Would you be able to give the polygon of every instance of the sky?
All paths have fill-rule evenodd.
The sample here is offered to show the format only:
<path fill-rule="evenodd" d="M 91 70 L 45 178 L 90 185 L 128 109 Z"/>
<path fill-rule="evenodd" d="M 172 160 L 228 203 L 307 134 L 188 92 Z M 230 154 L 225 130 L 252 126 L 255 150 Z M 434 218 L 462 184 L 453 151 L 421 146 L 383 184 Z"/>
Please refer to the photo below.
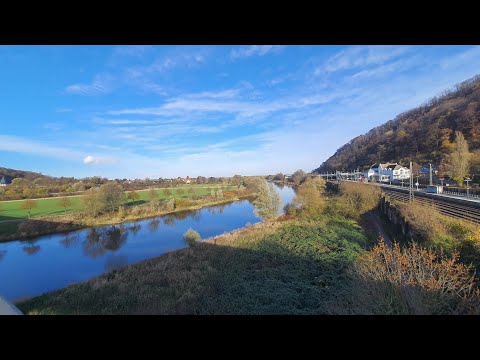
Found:
<path fill-rule="evenodd" d="M 0 46 L 0 166 L 40 172 L 47 175 L 81 178 L 94 175 L 111 178 L 141 178 L 252 175 L 291 173 L 298 169 L 310 171 L 316 168 L 341 146 L 357 136 L 420 104 L 480 72 L 480 46 L 307 46 L 303 45 L 187 46 L 38 46 Z"/>

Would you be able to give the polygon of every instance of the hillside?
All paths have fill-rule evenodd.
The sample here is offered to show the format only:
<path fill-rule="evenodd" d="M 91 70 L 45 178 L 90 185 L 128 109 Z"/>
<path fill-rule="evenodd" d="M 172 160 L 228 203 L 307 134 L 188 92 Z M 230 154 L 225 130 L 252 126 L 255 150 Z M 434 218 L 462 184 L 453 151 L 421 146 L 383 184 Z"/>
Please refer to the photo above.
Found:
<path fill-rule="evenodd" d="M 364 135 L 360 135 L 338 149 L 334 155 L 329 158 L 318 168 L 312 171 L 318 173 L 337 170 L 364 169 L 377 162 L 398 162 L 402 164 L 407 164 L 412 161 L 422 164 L 432 163 L 437 167 L 449 151 L 455 136 L 455 131 L 461 131 L 468 142 L 471 152 L 480 149 L 480 74 L 457 85 L 451 90 L 447 90 L 418 107 L 400 114 L 394 119 L 374 128 Z"/>
<path fill-rule="evenodd" d="M 0 168 L 0 177 L 4 176 L 11 179 L 16 178 L 24 178 L 28 180 L 33 180 L 39 178 L 44 178 L 49 177 L 40 173 L 28 171 L 19 170 L 1 167 Z"/>

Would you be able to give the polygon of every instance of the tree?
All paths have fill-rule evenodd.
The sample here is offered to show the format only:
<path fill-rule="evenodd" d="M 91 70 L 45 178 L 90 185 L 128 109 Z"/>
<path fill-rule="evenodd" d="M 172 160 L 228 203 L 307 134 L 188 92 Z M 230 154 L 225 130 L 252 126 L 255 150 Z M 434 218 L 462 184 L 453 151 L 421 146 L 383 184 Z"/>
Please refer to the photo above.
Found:
<path fill-rule="evenodd" d="M 270 219 L 276 217 L 281 207 L 282 203 L 280 196 L 276 190 L 274 184 L 263 182 L 259 190 L 258 195 L 253 204 L 255 208 L 255 214 L 263 219 Z"/>
<path fill-rule="evenodd" d="M 66 214 L 68 206 L 69 207 L 73 205 L 72 204 L 71 200 L 67 197 L 63 197 L 59 199 L 58 204 L 60 206 L 64 208 L 64 211 Z"/>
<path fill-rule="evenodd" d="M 477 104 L 476 102 L 472 102 L 468 104 L 467 108 L 463 113 L 464 116 L 466 120 L 470 123 L 472 137 L 473 136 L 475 135 L 475 125 L 477 114 Z"/>
<path fill-rule="evenodd" d="M 26 199 L 28 200 L 23 201 L 20 208 L 28 211 L 28 218 L 30 218 L 31 214 L 31 210 L 38 207 L 38 202 L 30 199 Z"/>
<path fill-rule="evenodd" d="M 28 180 L 27 180 L 23 178 L 14 178 L 11 183 L 12 186 L 25 186 L 29 184 Z"/>
<path fill-rule="evenodd" d="M 158 194 L 156 190 L 151 189 L 148 193 L 148 197 L 151 202 L 155 201 L 158 197 Z"/>
<path fill-rule="evenodd" d="M 285 179 L 285 175 L 281 173 L 277 173 L 274 177 L 273 179 L 276 180 L 283 181 Z"/>
<path fill-rule="evenodd" d="M 322 196 L 325 190 L 326 181 L 321 177 L 307 178 L 304 183 L 298 187 L 297 195 L 294 200 L 294 204 L 298 204 L 302 205 L 302 213 L 311 216 L 317 215 L 322 213 L 325 208 L 326 204 L 325 200 Z"/>
<path fill-rule="evenodd" d="M 129 200 L 132 200 L 130 201 L 134 202 L 140 199 L 140 195 L 139 193 L 135 191 L 130 191 L 132 192 L 129 192 L 127 196 Z"/>
<path fill-rule="evenodd" d="M 100 194 L 100 190 L 93 188 L 91 188 L 85 192 L 85 194 L 82 198 L 83 205 L 86 212 L 95 217 L 96 216 L 101 212 L 103 208 Z"/>
<path fill-rule="evenodd" d="M 100 187 L 100 195 L 102 206 L 105 210 L 112 211 L 117 210 L 119 206 L 123 205 L 125 202 L 125 194 L 123 188 L 119 185 L 114 182 L 108 182 Z"/>
<path fill-rule="evenodd" d="M 303 170 L 299 169 L 292 174 L 292 178 L 294 182 L 298 185 L 299 184 L 305 179 L 306 175 L 306 174 Z"/>
<path fill-rule="evenodd" d="M 469 174 L 470 170 L 470 164 L 471 154 L 468 148 L 468 144 L 461 132 L 457 131 L 455 133 L 456 137 L 453 145 L 453 149 L 451 153 L 446 156 L 442 165 L 443 172 L 449 175 L 462 187 L 464 179 Z"/>

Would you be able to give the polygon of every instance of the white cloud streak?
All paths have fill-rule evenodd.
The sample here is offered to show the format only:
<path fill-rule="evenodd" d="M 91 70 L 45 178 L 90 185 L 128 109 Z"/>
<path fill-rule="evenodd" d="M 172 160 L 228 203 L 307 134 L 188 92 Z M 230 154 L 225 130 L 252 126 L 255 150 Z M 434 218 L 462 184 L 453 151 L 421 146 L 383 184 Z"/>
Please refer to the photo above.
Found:
<path fill-rule="evenodd" d="M 102 74 L 95 76 L 95 77 L 91 84 L 81 84 L 81 83 L 70 85 L 65 88 L 65 91 L 70 94 L 89 96 L 103 95 L 109 93 L 112 89 L 113 76 Z"/>
<path fill-rule="evenodd" d="M 365 67 L 372 65 L 382 64 L 388 61 L 404 54 L 410 50 L 410 47 L 406 46 L 353 46 L 341 51 L 328 59 L 326 63 L 316 68 L 314 72 L 315 75 L 319 75 L 325 73 L 331 73 L 339 71 Z"/>
<path fill-rule="evenodd" d="M 230 56 L 233 60 L 237 59 L 246 58 L 254 56 L 262 56 L 266 55 L 270 53 L 277 53 L 284 49 L 286 46 L 276 45 L 253 45 L 249 46 L 241 47 L 238 49 L 231 49 Z"/>

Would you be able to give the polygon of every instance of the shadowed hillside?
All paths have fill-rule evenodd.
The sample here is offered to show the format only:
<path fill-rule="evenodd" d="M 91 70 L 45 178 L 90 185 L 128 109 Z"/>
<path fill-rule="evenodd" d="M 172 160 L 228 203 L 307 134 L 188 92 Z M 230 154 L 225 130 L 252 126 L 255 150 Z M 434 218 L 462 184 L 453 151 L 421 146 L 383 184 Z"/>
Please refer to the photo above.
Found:
<path fill-rule="evenodd" d="M 396 118 L 370 130 L 367 134 L 360 135 L 338 149 L 335 154 L 328 159 L 313 171 L 317 173 L 344 169 L 348 170 L 358 168 L 363 169 L 377 162 L 383 162 L 392 161 L 406 164 L 411 160 L 421 164 L 434 163 L 437 167 L 450 151 L 455 137 L 455 131 L 462 132 L 469 145 L 471 152 L 480 149 L 480 74 L 457 85 L 453 89 L 444 91 L 441 95 L 431 99 L 423 105 L 400 114 Z"/>

